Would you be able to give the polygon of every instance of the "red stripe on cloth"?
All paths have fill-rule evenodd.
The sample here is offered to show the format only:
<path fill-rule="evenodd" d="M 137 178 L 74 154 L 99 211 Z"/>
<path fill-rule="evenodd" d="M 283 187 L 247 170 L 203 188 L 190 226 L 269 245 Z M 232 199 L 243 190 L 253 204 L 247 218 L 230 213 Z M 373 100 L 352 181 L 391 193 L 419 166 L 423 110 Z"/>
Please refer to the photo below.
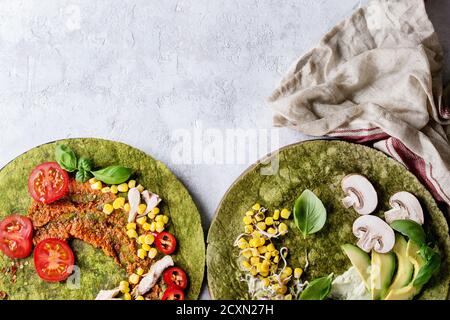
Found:
<path fill-rule="evenodd" d="M 411 151 L 399 140 L 395 138 L 392 138 L 392 143 L 393 147 L 399 156 L 409 169 L 418 177 L 420 181 L 426 185 L 437 201 L 444 201 L 444 200 L 439 193 L 436 188 L 436 186 L 440 188 L 440 191 L 446 196 L 438 182 L 436 180 L 436 185 L 428 179 L 428 176 L 426 170 L 426 164 L 423 158 L 421 158 Z M 444 202 L 450 203 L 448 200 Z"/>

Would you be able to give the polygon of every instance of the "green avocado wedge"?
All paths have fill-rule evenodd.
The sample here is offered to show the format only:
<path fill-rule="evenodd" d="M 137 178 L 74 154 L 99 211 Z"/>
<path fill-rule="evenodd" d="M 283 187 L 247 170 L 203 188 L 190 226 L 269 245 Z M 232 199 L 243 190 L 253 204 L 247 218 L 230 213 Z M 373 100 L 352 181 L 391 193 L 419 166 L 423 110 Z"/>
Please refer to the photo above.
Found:
<path fill-rule="evenodd" d="M 285 147 L 258 162 L 247 170 L 233 183 L 220 202 L 208 233 L 207 260 L 207 274 L 209 291 L 213 299 L 252 299 L 247 283 L 241 279 L 246 275 L 239 267 L 239 249 L 233 246 L 238 235 L 244 232 L 243 218 L 245 214 L 256 202 L 271 210 L 285 208 L 292 209 L 296 200 L 305 189 L 311 190 L 323 203 L 327 211 L 327 220 L 321 230 L 304 238 L 292 219 L 287 220 L 288 232 L 280 242 L 290 250 L 286 260 L 291 268 L 304 267 L 308 261 L 309 265 L 302 275 L 302 281 L 310 281 L 332 273 L 336 276 L 342 274 L 353 265 L 340 246 L 346 244 L 356 244 L 356 239 L 352 231 L 352 224 L 360 216 L 353 208 L 345 209 L 341 203 L 345 195 L 341 188 L 341 180 L 346 174 L 357 173 L 364 175 L 373 183 L 378 195 L 378 207 L 372 214 L 384 219 L 384 212 L 390 209 L 389 198 L 398 191 L 407 191 L 413 193 L 419 200 L 424 211 L 425 219 L 424 229 L 428 236 L 434 239 L 442 259 L 441 268 L 415 297 L 415 299 L 436 300 L 447 300 L 450 280 L 450 243 L 446 219 L 431 195 L 412 173 L 406 170 L 404 166 L 376 150 L 365 146 L 339 141 L 314 140 Z"/>
<path fill-rule="evenodd" d="M 407 254 L 407 242 L 403 236 L 396 234 L 396 241 L 394 247 L 392 251 L 395 253 L 397 260 L 397 270 L 393 281 L 389 289 L 389 291 L 402 288 L 408 285 L 411 281 L 413 276 L 414 270 L 414 266 L 411 262 Z"/>
<path fill-rule="evenodd" d="M 21 155 L 0 170 L 0 219 L 13 213 L 26 214 L 31 201 L 27 188 L 27 180 L 32 169 L 38 164 L 49 161 L 55 161 L 55 148 L 57 144 L 65 144 L 74 150 L 77 156 L 90 158 L 95 169 L 115 165 L 125 166 L 133 170 L 135 179 L 149 190 L 158 194 L 162 199 L 160 206 L 162 212 L 167 213 L 170 218 L 169 231 L 177 237 L 178 249 L 172 256 L 176 264 L 185 270 L 189 278 L 189 286 L 186 292 L 186 299 L 198 299 L 204 274 L 205 248 L 204 236 L 199 211 L 185 187 L 165 165 L 141 151 L 122 143 L 99 139 L 85 139 L 69 139 L 43 145 L 35 148 Z M 9 274 L 0 273 L 0 291 L 5 291 L 9 299 L 79 300 L 94 299 L 100 290 L 111 289 L 118 286 L 119 282 L 127 278 L 126 272 L 101 250 L 79 240 L 71 240 L 70 244 L 75 254 L 79 282 L 46 283 L 39 278 L 34 269 L 33 257 L 14 261 L 22 266 L 17 269 L 15 283 Z M 10 267 L 13 261 L 0 252 L 0 271 Z"/>
<path fill-rule="evenodd" d="M 358 247 L 352 244 L 345 244 L 341 246 L 342 249 L 348 257 L 360 276 L 366 287 L 370 292 L 370 277 L 371 261 L 369 255 L 364 251 Z"/>
<path fill-rule="evenodd" d="M 394 253 L 391 252 L 387 253 L 377 253 L 376 251 L 372 251 L 371 266 L 370 284 L 372 300 L 379 300 L 384 298 L 391 283 L 396 267 L 396 262 Z"/>

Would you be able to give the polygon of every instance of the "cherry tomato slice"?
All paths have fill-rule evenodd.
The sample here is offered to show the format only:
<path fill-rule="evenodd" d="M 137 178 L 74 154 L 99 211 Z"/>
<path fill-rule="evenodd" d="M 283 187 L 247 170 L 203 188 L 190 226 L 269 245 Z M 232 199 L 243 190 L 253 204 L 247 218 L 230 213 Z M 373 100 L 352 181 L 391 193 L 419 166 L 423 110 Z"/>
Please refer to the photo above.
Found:
<path fill-rule="evenodd" d="M 32 240 L 33 226 L 31 220 L 25 216 L 15 215 L 10 215 L 0 222 L 0 250 L 6 255 L 11 258 L 20 259 L 28 257 L 32 250 Z"/>
<path fill-rule="evenodd" d="M 35 167 L 31 173 L 28 180 L 28 190 L 30 194 L 35 201 L 47 204 L 51 203 L 63 197 L 68 193 L 69 177 L 66 171 L 61 168 L 57 162 L 47 162 Z"/>
<path fill-rule="evenodd" d="M 158 249 L 163 253 L 167 255 L 171 254 L 175 251 L 177 244 L 176 238 L 170 233 L 168 232 L 162 232 L 156 235 L 155 244 Z"/>
<path fill-rule="evenodd" d="M 167 288 L 162 297 L 162 300 L 183 300 L 185 299 L 184 292 L 181 290 L 177 288 L 173 287 L 168 287 L 170 288 Z"/>
<path fill-rule="evenodd" d="M 187 276 L 184 270 L 178 267 L 172 267 L 164 271 L 163 275 L 163 279 L 166 284 L 170 287 L 174 287 L 183 290 L 187 288 L 188 282 Z"/>
<path fill-rule="evenodd" d="M 40 278 L 48 282 L 59 282 L 68 278 L 73 271 L 74 259 L 74 255 L 69 245 L 65 241 L 54 238 L 50 238 L 39 242 L 35 248 L 34 255 L 34 262 L 36 271 Z"/>

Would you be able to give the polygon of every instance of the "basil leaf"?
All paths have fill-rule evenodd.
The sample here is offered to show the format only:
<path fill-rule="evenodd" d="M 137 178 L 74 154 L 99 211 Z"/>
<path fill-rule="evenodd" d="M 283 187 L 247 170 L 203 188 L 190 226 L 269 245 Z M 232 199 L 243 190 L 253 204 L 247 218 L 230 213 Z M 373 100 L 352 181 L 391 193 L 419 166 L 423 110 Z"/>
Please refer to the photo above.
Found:
<path fill-rule="evenodd" d="M 131 169 L 125 167 L 119 166 L 112 166 L 96 171 L 92 171 L 92 173 L 95 177 L 97 179 L 107 184 L 119 184 L 124 182 L 128 180 L 132 174 L 133 173 Z"/>
<path fill-rule="evenodd" d="M 55 157 L 58 164 L 66 171 L 70 172 L 74 172 L 77 168 L 77 158 L 74 152 L 71 148 L 66 145 L 57 145 L 55 151 Z"/>
<path fill-rule="evenodd" d="M 424 244 L 426 240 L 426 236 L 424 231 L 421 225 L 414 221 L 410 220 L 394 220 L 390 225 L 394 230 L 406 236 L 413 241 L 420 245 Z"/>
<path fill-rule="evenodd" d="M 306 189 L 295 202 L 293 213 L 294 215 L 294 221 L 297 227 L 298 227 L 305 237 L 310 234 L 315 233 L 322 229 L 326 221 L 327 215 L 326 210 L 321 200 L 310 190 Z"/>
<path fill-rule="evenodd" d="M 326 277 L 318 278 L 310 282 L 309 284 L 301 294 L 299 300 L 323 300 L 328 297 L 331 290 L 332 278 L 332 273 Z"/>
<path fill-rule="evenodd" d="M 441 262 L 441 258 L 439 254 L 430 248 L 426 246 L 422 246 L 420 253 L 426 260 L 426 263 L 420 268 L 418 273 L 414 280 L 413 285 L 419 287 L 425 285 L 435 273 L 439 270 Z"/>
<path fill-rule="evenodd" d="M 78 170 L 88 171 L 86 172 L 88 172 L 92 170 L 92 164 L 90 159 L 83 157 L 81 157 L 78 162 Z"/>
<path fill-rule="evenodd" d="M 81 169 L 76 173 L 76 181 L 83 183 L 90 179 L 92 176 L 92 174 L 88 171 Z"/>

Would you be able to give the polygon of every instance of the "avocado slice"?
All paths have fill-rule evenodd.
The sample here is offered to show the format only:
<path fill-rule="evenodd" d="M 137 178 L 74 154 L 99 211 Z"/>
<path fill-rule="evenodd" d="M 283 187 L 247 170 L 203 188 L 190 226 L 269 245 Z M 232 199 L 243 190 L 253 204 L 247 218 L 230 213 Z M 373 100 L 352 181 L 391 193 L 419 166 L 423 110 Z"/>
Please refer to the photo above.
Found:
<path fill-rule="evenodd" d="M 341 247 L 344 252 L 348 257 L 360 276 L 366 287 L 370 292 L 370 269 L 371 263 L 369 255 L 358 247 L 352 244 L 345 244 L 341 246 Z"/>
<path fill-rule="evenodd" d="M 407 254 L 407 242 L 403 236 L 396 234 L 396 241 L 392 251 L 394 252 L 397 258 L 397 271 L 389 290 L 393 290 L 402 288 L 406 286 L 411 282 L 413 275 L 415 269 Z"/>
<path fill-rule="evenodd" d="M 412 264 L 414 268 L 413 274 L 413 278 L 408 285 L 402 288 L 393 289 L 386 295 L 385 300 L 411 300 L 419 293 L 422 288 L 421 286 L 413 286 L 413 282 L 419 271 L 426 262 L 419 252 L 420 248 L 414 241 L 409 240 L 407 244 L 406 251 L 407 256 L 409 260 Z"/>
<path fill-rule="evenodd" d="M 396 267 L 396 263 L 395 256 L 392 252 L 386 253 L 378 253 L 372 250 L 372 253 L 370 282 L 372 300 L 379 300 L 384 298 L 392 281 L 392 278 L 395 272 Z"/>

